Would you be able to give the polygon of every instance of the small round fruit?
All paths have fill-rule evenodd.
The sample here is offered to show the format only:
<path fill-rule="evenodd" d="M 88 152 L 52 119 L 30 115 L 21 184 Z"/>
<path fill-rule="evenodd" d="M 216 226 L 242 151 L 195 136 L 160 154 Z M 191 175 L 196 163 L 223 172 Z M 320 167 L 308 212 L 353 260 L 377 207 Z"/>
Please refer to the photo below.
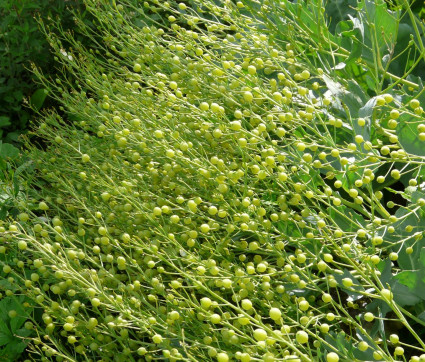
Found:
<path fill-rule="evenodd" d="M 269 312 L 269 317 L 275 321 L 281 320 L 280 319 L 282 314 L 280 310 L 277 308 L 271 308 Z"/>
<path fill-rule="evenodd" d="M 328 321 L 332 321 L 335 320 L 335 316 L 336 317 L 334 313 L 330 312 L 331 313 L 327 313 L 326 318 Z"/>
<path fill-rule="evenodd" d="M 267 332 L 263 329 L 259 328 L 254 330 L 254 338 L 258 341 L 263 341 L 267 339 Z"/>
<path fill-rule="evenodd" d="M 397 119 L 400 115 L 399 111 L 395 109 L 393 109 L 392 111 L 391 109 L 390 116 L 393 119 Z"/>
<path fill-rule="evenodd" d="M 360 143 L 364 142 L 364 139 L 362 135 L 356 135 L 355 137 L 355 141 L 356 143 Z"/>
<path fill-rule="evenodd" d="M 400 179 L 400 171 L 396 169 L 393 169 L 391 172 L 391 174 L 392 178 L 397 179 L 395 180 Z"/>
<path fill-rule="evenodd" d="M 212 302 L 210 298 L 206 297 L 205 297 L 201 299 L 200 302 L 203 309 L 208 309 L 212 304 Z"/>
<path fill-rule="evenodd" d="M 391 301 L 393 298 L 393 294 L 390 290 L 386 289 L 382 289 L 381 291 L 381 295 L 384 296 L 382 297 L 388 301 Z"/>
<path fill-rule="evenodd" d="M 27 244 L 24 240 L 20 240 L 18 243 L 18 248 L 21 250 L 26 250 L 27 248 Z"/>
<path fill-rule="evenodd" d="M 357 348 L 361 351 L 366 351 L 369 347 L 368 343 L 364 341 L 362 341 L 358 344 Z"/>
<path fill-rule="evenodd" d="M 389 255 L 390 260 L 395 261 L 398 259 L 398 254 L 394 252 L 391 252 Z"/>
<path fill-rule="evenodd" d="M 142 68 L 140 64 L 136 63 L 133 67 L 133 71 L 138 73 L 141 72 Z"/>
<path fill-rule="evenodd" d="M 323 302 L 328 303 L 332 301 L 332 296 L 330 294 L 326 293 L 325 292 L 322 296 L 322 298 Z"/>
<path fill-rule="evenodd" d="M 391 334 L 389 338 L 391 343 L 393 344 L 397 344 L 399 341 L 399 336 L 395 334 Z"/>
<path fill-rule="evenodd" d="M 328 267 L 328 265 L 322 260 L 318 262 L 317 266 L 319 270 L 320 271 L 325 272 Z"/>
<path fill-rule="evenodd" d="M 253 94 L 249 91 L 245 91 L 243 94 L 243 96 L 244 100 L 248 103 L 251 103 L 253 100 Z"/>
<path fill-rule="evenodd" d="M 335 352 L 331 352 L 327 354 L 326 359 L 327 362 L 338 362 L 339 360 L 339 356 Z"/>
<path fill-rule="evenodd" d="M 309 302 L 304 300 L 305 301 L 301 301 L 299 304 L 299 309 L 302 311 L 307 311 L 309 307 Z"/>
<path fill-rule="evenodd" d="M 40 202 L 39 205 L 39 209 L 45 211 L 49 209 L 49 206 L 44 202 Z"/>
<path fill-rule="evenodd" d="M 352 279 L 348 278 L 344 278 L 343 277 L 342 282 L 345 287 L 350 287 L 354 284 L 353 283 Z"/>
<path fill-rule="evenodd" d="M 221 316 L 217 314 L 212 314 L 210 318 L 210 319 L 213 324 L 217 324 L 221 322 Z"/>
<path fill-rule="evenodd" d="M 296 334 L 296 339 L 298 343 L 303 344 L 307 343 L 309 338 L 307 333 L 304 331 L 298 331 Z"/>
<path fill-rule="evenodd" d="M 394 355 L 399 356 L 403 355 L 404 353 L 404 348 L 403 348 L 399 346 L 395 348 Z"/>
<path fill-rule="evenodd" d="M 218 362 L 225 362 L 229 361 L 229 358 L 227 354 L 223 352 L 219 353 L 218 353 L 216 357 Z"/>
<path fill-rule="evenodd" d="M 410 102 L 410 104 L 411 108 L 415 109 L 419 107 L 420 106 L 420 102 L 416 99 L 412 99 Z"/>
<path fill-rule="evenodd" d="M 377 264 L 380 262 L 380 259 L 378 255 L 372 255 L 370 259 L 372 263 L 376 265 Z"/>
<path fill-rule="evenodd" d="M 208 233 L 210 229 L 210 226 L 207 224 L 202 224 L 200 228 L 201 232 L 206 233 Z"/>
<path fill-rule="evenodd" d="M 91 304 L 95 307 L 101 306 L 100 305 L 101 303 L 99 299 L 97 298 L 92 298 L 91 300 Z"/>
<path fill-rule="evenodd" d="M 243 301 L 242 299 L 241 305 L 244 310 L 250 310 L 252 307 L 252 302 L 248 299 L 244 299 Z"/>
<path fill-rule="evenodd" d="M 383 358 L 382 353 L 378 351 L 374 351 L 373 354 L 373 358 L 376 360 L 381 360 Z"/>
<path fill-rule="evenodd" d="M 156 344 L 157 344 L 161 343 L 163 339 L 161 335 L 157 334 L 152 337 L 152 341 Z"/>
<path fill-rule="evenodd" d="M 73 324 L 69 323 L 65 323 L 63 326 L 63 329 L 68 332 L 73 330 L 74 327 Z"/>
<path fill-rule="evenodd" d="M 372 322 L 374 319 L 375 318 L 373 314 L 369 312 L 365 313 L 364 317 L 365 321 L 370 322 Z"/>
<path fill-rule="evenodd" d="M 323 323 L 322 325 L 321 323 L 320 330 L 321 332 L 325 334 L 329 332 L 330 327 L 329 324 L 325 323 Z"/>

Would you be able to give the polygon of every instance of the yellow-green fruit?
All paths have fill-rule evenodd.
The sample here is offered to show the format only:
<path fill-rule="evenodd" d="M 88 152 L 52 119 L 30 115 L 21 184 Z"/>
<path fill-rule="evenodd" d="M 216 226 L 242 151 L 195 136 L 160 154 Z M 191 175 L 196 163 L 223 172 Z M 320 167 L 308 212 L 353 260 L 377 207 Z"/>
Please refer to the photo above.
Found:
<path fill-rule="evenodd" d="M 263 329 L 259 328 L 261 329 L 258 329 L 254 330 L 254 338 L 258 341 L 263 341 L 267 339 L 267 332 Z"/>
<path fill-rule="evenodd" d="M 296 339 L 298 343 L 303 344 L 307 343 L 309 338 L 307 333 L 304 331 L 298 331 L 296 334 Z"/>
<path fill-rule="evenodd" d="M 327 354 L 326 359 L 327 362 L 337 362 L 339 361 L 339 357 L 337 353 L 333 352 L 331 352 Z"/>

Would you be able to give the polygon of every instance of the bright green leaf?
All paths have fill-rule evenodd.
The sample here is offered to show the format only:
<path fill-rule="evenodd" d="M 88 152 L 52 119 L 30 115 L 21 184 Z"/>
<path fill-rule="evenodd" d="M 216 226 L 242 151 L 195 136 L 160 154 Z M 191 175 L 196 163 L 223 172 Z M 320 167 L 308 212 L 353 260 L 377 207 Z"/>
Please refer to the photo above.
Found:
<path fill-rule="evenodd" d="M 414 271 L 403 271 L 394 276 L 394 278 L 395 278 L 402 284 L 406 286 L 410 289 L 414 289 L 418 280 L 418 273 Z"/>

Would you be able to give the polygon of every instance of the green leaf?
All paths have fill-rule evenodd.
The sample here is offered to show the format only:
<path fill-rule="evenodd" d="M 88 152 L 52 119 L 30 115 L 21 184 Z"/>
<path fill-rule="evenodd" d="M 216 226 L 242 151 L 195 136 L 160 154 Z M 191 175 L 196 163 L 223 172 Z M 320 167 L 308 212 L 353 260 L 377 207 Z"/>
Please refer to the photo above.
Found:
<path fill-rule="evenodd" d="M 397 133 L 400 144 L 402 145 L 406 152 L 418 156 L 425 156 L 425 147 L 423 142 L 419 140 L 417 131 L 416 126 L 419 120 L 417 116 L 413 116 L 406 113 L 402 113 L 398 120 Z"/>
<path fill-rule="evenodd" d="M 325 338 L 326 342 L 334 347 L 341 353 L 345 356 L 346 356 L 348 360 L 354 360 L 354 354 L 353 354 L 355 349 L 353 344 L 348 341 L 345 337 L 345 336 L 340 333 L 331 332 L 326 334 Z M 325 359 L 321 359 L 319 360 L 323 360 Z"/>
<path fill-rule="evenodd" d="M 8 344 L 13 338 L 13 336 L 10 331 L 5 320 L 2 320 L 4 319 L 0 317 L 0 346 Z"/>
<path fill-rule="evenodd" d="M 421 298 L 416 295 L 417 294 L 406 286 L 397 281 L 394 277 L 390 284 L 392 293 L 393 291 L 394 301 L 401 306 L 411 306 L 416 304 L 420 302 Z"/>
<path fill-rule="evenodd" d="M 15 284 L 10 283 L 7 279 L 2 279 L 4 280 L 0 280 L 0 290 L 6 290 L 8 289 L 14 291 L 18 290 L 18 286 Z"/>
<path fill-rule="evenodd" d="M 388 259 L 384 260 L 386 261 L 382 261 L 377 265 L 378 269 L 381 273 L 380 277 L 378 278 L 380 279 L 382 284 L 385 285 L 390 281 L 393 276 L 392 271 L 392 262 Z"/>
<path fill-rule="evenodd" d="M 411 194 L 411 201 L 412 203 L 416 203 L 420 198 L 425 198 L 425 192 L 419 191 L 413 191 Z"/>
<path fill-rule="evenodd" d="M 369 348 L 365 351 L 361 351 L 357 348 L 355 348 L 354 351 L 354 357 L 358 359 L 360 361 L 372 361 L 373 359 L 373 349 Z M 356 329 L 356 336 L 361 340 L 370 343 L 369 340 L 368 336 L 364 334 L 358 329 Z"/>
<path fill-rule="evenodd" d="M 11 159 L 15 159 L 19 154 L 19 149 L 12 145 L 7 143 L 2 143 L 2 141 L 0 141 L 0 159 L 6 159 L 10 158 Z"/>
<path fill-rule="evenodd" d="M 363 45 L 362 42 L 364 30 L 363 25 L 358 19 L 349 15 L 351 21 L 342 21 L 338 24 L 336 28 L 336 32 L 339 33 L 338 41 L 340 46 L 351 52 L 347 59 L 345 59 L 345 64 L 350 64 L 360 57 L 362 53 L 362 49 Z"/>
<path fill-rule="evenodd" d="M 376 97 L 372 97 L 374 98 L 369 99 L 365 105 L 360 108 L 358 113 L 359 117 L 366 118 L 371 118 L 373 111 L 374 108 L 376 104 Z"/>
<path fill-rule="evenodd" d="M 1 331 L 0 332 L 0 346 L 3 346 L 9 344 L 14 339 L 12 335 L 5 333 Z"/>
<path fill-rule="evenodd" d="M 422 320 L 425 321 L 425 311 L 419 314 L 418 315 L 417 317 Z"/>
<path fill-rule="evenodd" d="M 18 356 L 24 351 L 27 345 L 26 343 L 19 339 L 15 338 L 12 343 L 8 343 L 4 349 L 3 354 L 5 356 L 11 361 L 16 361 Z"/>
<path fill-rule="evenodd" d="M 7 141 L 11 141 L 18 142 L 18 139 L 21 134 L 21 132 L 9 132 L 8 134 L 7 132 L 6 139 Z"/>
<path fill-rule="evenodd" d="M 325 7 L 325 11 L 326 17 L 330 19 L 329 26 L 329 31 L 334 32 L 337 24 L 340 22 L 348 19 L 350 15 L 354 15 L 356 12 L 355 8 L 357 5 L 357 0 L 328 0 Z"/>
<path fill-rule="evenodd" d="M 26 337 L 30 336 L 33 332 L 32 330 L 29 330 L 24 327 L 22 328 L 21 328 L 17 330 L 16 330 L 15 334 L 18 336 L 22 337 Z"/>
<path fill-rule="evenodd" d="M 396 39 L 398 22 L 400 15 L 399 11 L 393 12 L 388 11 L 385 1 L 381 0 L 373 1 L 365 0 L 360 2 L 358 16 L 364 27 L 364 31 L 362 59 L 373 64 L 375 61 L 375 55 L 378 55 L 378 51 L 381 56 L 380 58 L 386 54 L 390 54 L 392 47 L 395 43 Z"/>
<path fill-rule="evenodd" d="M 412 245 L 413 241 L 410 242 L 405 244 L 405 247 L 402 248 L 399 253 L 398 263 L 401 269 L 406 270 L 418 270 L 419 265 L 418 264 L 419 260 L 420 250 L 419 246 L 424 245 L 424 243 L 418 243 L 413 249 L 413 253 L 410 254 L 406 253 L 406 247 Z"/>
<path fill-rule="evenodd" d="M 30 105 L 37 111 L 41 109 L 47 96 L 48 92 L 46 89 L 40 88 L 34 92 L 30 99 Z"/>
<path fill-rule="evenodd" d="M 4 116 L 0 116 L 0 128 L 7 127 L 5 126 L 9 126 L 11 125 L 10 118 L 11 117 Z"/>
<path fill-rule="evenodd" d="M 363 102 L 362 98 L 352 91 L 352 89 L 354 86 L 354 82 L 352 81 L 350 82 L 349 83 L 349 88 L 340 95 L 340 100 L 346 105 L 349 110 L 351 118 L 357 118 L 359 114 L 359 109 L 361 109 Z M 363 127 L 358 129 L 362 132 L 366 129 L 367 131 L 367 127 Z M 369 138 L 368 134 L 363 135 L 366 136 L 369 140 Z M 356 125 L 358 123 L 356 122 L 352 122 Z M 351 84 L 351 88 L 350 90 L 350 86 Z"/>
<path fill-rule="evenodd" d="M 15 334 L 17 330 L 21 328 L 28 316 L 31 311 L 32 310 L 28 308 L 24 309 L 23 304 L 26 299 L 24 296 L 18 298 L 14 297 L 6 297 L 0 301 L 0 310 L 6 313 L 14 309 L 17 313 L 17 316 L 11 319 L 10 320 L 10 329 L 12 334 Z"/>
<path fill-rule="evenodd" d="M 364 219 L 354 211 L 344 206 L 340 206 L 338 207 L 328 207 L 327 210 L 329 216 L 343 231 L 347 232 L 351 232 L 356 231 L 360 228 L 364 226 Z"/>
<path fill-rule="evenodd" d="M 346 269 L 344 269 L 343 275 L 337 274 L 334 275 L 338 283 L 340 288 L 354 301 L 355 300 L 361 299 L 364 295 L 359 292 L 365 292 L 365 290 L 361 283 Z M 349 278 L 353 280 L 354 284 L 350 289 L 346 288 L 342 285 L 342 280 L 345 278 Z M 350 290 L 354 288 L 354 291 Z"/>
<path fill-rule="evenodd" d="M 403 271 L 394 276 L 395 280 L 396 279 L 402 284 L 406 286 L 410 289 L 414 289 L 417 283 L 418 279 L 418 273 L 413 271 Z"/>
<path fill-rule="evenodd" d="M 406 69 L 410 64 L 413 58 L 410 52 L 405 51 L 409 46 L 410 39 L 412 35 L 416 44 L 419 42 L 411 22 L 409 18 L 404 17 L 398 27 L 398 34 L 393 56 L 392 57 L 392 61 L 389 67 L 389 72 L 401 77 L 403 77 Z M 417 65 L 409 75 L 407 79 L 419 84 L 418 80 L 411 79 L 413 78 L 411 77 L 418 76 L 423 79 L 425 74 L 424 69 L 424 63 L 422 59 Z M 422 89 L 421 84 L 418 90 Z M 410 95 L 410 92 L 406 93 Z"/>

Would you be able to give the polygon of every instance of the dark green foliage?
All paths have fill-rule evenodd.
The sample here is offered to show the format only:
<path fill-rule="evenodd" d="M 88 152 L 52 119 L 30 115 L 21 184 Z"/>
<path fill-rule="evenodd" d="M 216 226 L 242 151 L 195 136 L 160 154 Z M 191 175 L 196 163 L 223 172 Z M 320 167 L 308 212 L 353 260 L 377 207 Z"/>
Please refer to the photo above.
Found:
<path fill-rule="evenodd" d="M 68 1 L 58 0 L 41 0 L 37 1 L 23 0 L 0 0 L 0 7 L 0 135 L 0 139 L 15 145 L 19 144 L 18 138 L 21 133 L 25 132 L 33 112 L 28 108 L 28 99 L 36 112 L 41 108 L 45 100 L 45 92 L 37 86 L 30 68 L 32 62 L 39 67 L 50 74 L 54 75 L 53 56 L 50 52 L 48 42 L 38 27 L 37 18 L 47 20 L 51 18 L 60 18 L 64 29 L 72 28 L 73 23 L 71 10 L 82 11 L 81 1 L 77 0 Z"/>
<path fill-rule="evenodd" d="M 25 328 L 24 324 L 32 311 L 32 308 L 24 308 L 25 302 L 28 302 L 27 298 L 22 296 L 20 297 L 6 297 L 0 301 L 0 308 L 2 312 L 0 316 L 0 360 L 12 361 L 17 359 L 25 349 L 27 344 L 24 338 L 29 336 L 33 333 L 30 328 Z M 5 285 L 6 280 L 1 280 L 2 287 L 11 287 L 11 285 Z M 9 316 L 9 312 L 15 311 L 17 315 L 12 318 Z"/>

